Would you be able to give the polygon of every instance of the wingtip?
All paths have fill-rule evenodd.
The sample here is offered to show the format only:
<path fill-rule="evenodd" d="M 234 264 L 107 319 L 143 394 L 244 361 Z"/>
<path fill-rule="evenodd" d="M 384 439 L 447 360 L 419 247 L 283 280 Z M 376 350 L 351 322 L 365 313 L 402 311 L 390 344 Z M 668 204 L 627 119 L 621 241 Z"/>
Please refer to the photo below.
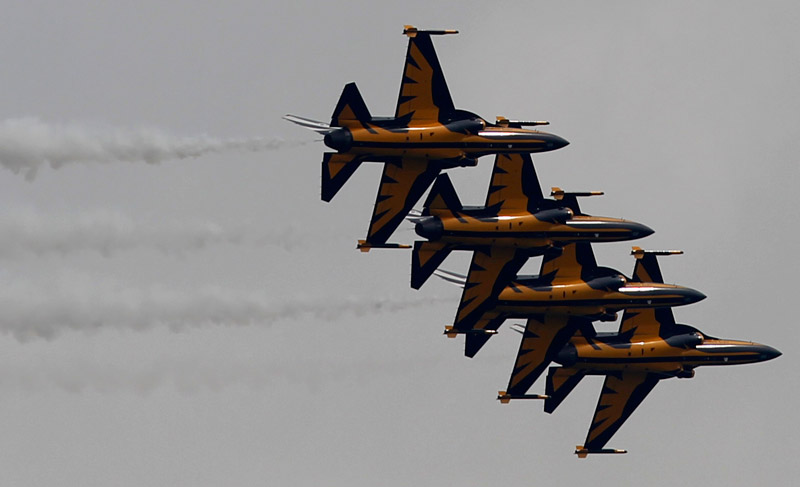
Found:
<path fill-rule="evenodd" d="M 362 252 L 369 252 L 372 248 L 395 249 L 409 249 L 413 247 L 407 244 L 391 243 L 377 244 L 371 243 L 365 240 L 359 240 L 356 248 Z"/>
<path fill-rule="evenodd" d="M 586 458 L 590 454 L 624 454 L 628 453 L 627 450 L 619 449 L 596 449 L 586 448 L 582 445 L 577 445 L 574 453 L 580 458 Z"/>

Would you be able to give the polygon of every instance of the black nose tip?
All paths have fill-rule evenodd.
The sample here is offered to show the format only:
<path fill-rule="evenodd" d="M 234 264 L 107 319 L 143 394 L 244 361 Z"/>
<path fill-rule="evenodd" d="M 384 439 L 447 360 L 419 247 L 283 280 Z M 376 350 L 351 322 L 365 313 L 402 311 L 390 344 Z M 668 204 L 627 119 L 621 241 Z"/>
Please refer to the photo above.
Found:
<path fill-rule="evenodd" d="M 688 288 L 684 288 L 683 292 L 684 298 L 685 303 L 689 304 L 698 302 L 706 298 L 707 296 L 701 292 L 693 289 Z"/>
<path fill-rule="evenodd" d="M 562 148 L 568 145 L 569 145 L 569 141 L 561 137 L 556 135 L 552 135 L 553 141 L 551 142 L 554 150 Z"/>
<path fill-rule="evenodd" d="M 548 150 L 557 150 L 566 146 L 569 145 L 569 142 L 561 137 L 556 135 L 547 133 L 539 134 L 544 137 L 546 142 L 545 145 Z"/>
<path fill-rule="evenodd" d="M 635 238 L 643 238 L 653 234 L 654 230 L 647 226 L 642 224 L 636 223 L 634 228 L 632 232 Z"/>
<path fill-rule="evenodd" d="M 782 353 L 776 349 L 772 347 L 768 346 L 763 346 L 764 350 L 760 353 L 763 360 L 770 360 L 778 357 L 782 355 Z"/>

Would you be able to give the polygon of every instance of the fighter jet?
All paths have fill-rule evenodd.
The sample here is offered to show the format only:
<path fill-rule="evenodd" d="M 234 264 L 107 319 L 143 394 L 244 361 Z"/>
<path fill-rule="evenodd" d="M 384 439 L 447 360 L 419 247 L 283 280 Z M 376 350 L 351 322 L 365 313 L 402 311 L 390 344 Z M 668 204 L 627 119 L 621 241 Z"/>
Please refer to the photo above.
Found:
<path fill-rule="evenodd" d="M 415 241 L 412 257 L 411 286 L 417 290 L 453 250 L 475 250 L 472 268 L 501 270 L 509 278 L 502 282 L 496 279 L 495 284 L 504 285 L 513 278 L 527 259 L 568 243 L 577 241 L 608 242 L 637 239 L 654 233 L 648 226 L 621 219 L 589 216 L 582 213 L 576 198 L 583 196 L 603 195 L 602 192 L 569 193 L 553 187 L 552 199 L 544 199 L 531 157 L 527 154 L 497 154 L 484 207 L 466 208 L 462 206 L 447 174 L 438 175 L 420 216 L 411 218 L 416 224 L 416 233 L 428 241 Z M 502 261 L 495 248 L 507 249 L 501 256 L 509 261 Z"/>
<path fill-rule="evenodd" d="M 604 448 L 606 444 L 660 380 L 674 377 L 689 378 L 694 376 L 696 367 L 708 365 L 728 365 L 761 362 L 778 357 L 782 353 L 771 347 L 756 343 L 711 337 L 688 325 L 676 324 L 671 308 L 626 309 L 618 333 L 593 333 L 593 329 L 579 331 L 553 358 L 563 367 L 550 367 L 547 378 L 544 410 L 551 414 L 585 375 L 605 375 L 605 381 L 587 437 L 583 445 L 577 446 L 575 452 L 581 459 L 592 453 L 627 453 L 623 450 Z M 634 280 L 663 282 L 655 256 L 658 252 L 645 252 L 639 249 Z M 526 373 L 519 357 L 508 389 L 513 390 L 514 375 L 522 378 Z M 520 347 L 520 357 L 525 353 L 535 353 L 534 347 Z M 500 400 L 504 403 L 502 397 L 508 393 L 501 391 Z M 525 381 L 528 386 L 533 382 Z"/>
<path fill-rule="evenodd" d="M 284 118 L 324 135 L 324 144 L 337 152 L 326 152 L 323 157 L 321 196 L 324 201 L 330 201 L 363 161 L 382 162 L 384 167 L 374 209 L 366 239 L 359 242 L 359 248 L 365 251 L 377 247 L 398 247 L 402 245 L 387 243 L 389 237 L 442 170 L 460 166 L 475 166 L 479 156 L 497 153 L 525 153 L 551 151 L 565 146 L 569 143 L 558 136 L 521 127 L 548 124 L 540 121 L 512 121 L 499 116 L 496 123 L 490 123 L 473 113 L 455 108 L 431 40 L 432 35 L 457 34 L 456 30 L 420 30 L 412 26 L 405 26 L 404 33 L 409 39 L 404 70 L 394 118 L 372 117 L 354 82 L 346 85 L 333 113 L 330 125 L 288 114 Z"/>
<path fill-rule="evenodd" d="M 578 328 L 589 326 L 593 320 L 613 321 L 620 310 L 678 306 L 694 303 L 706 297 L 698 291 L 681 286 L 630 279 L 614 269 L 597 266 L 590 242 L 566 244 L 560 252 L 554 251 L 545 254 L 539 275 L 518 277 L 500 288 L 497 284 L 503 277 L 509 251 L 504 248 L 490 248 L 491 255 L 481 262 L 487 267 L 480 267 L 473 260 L 468 279 L 464 281 L 464 289 L 454 325 L 445 327 L 445 333 L 450 337 L 466 334 L 465 354 L 472 358 L 507 318 L 528 318 L 524 340 L 529 337 L 537 339 L 538 358 L 534 367 L 540 374 L 554 351 L 558 351 Z"/>

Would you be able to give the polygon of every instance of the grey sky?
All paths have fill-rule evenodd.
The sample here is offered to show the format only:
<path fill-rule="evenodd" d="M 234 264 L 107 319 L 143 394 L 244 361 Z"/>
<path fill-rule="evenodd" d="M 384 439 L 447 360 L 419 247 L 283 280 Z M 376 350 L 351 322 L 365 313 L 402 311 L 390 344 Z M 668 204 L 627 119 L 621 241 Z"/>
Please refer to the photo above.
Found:
<path fill-rule="evenodd" d="M 798 475 L 798 330 L 793 309 L 798 243 L 800 70 L 800 9 L 795 2 L 436 2 L 213 2 L 147 2 L 6 2 L 0 24 L 0 142 L 0 239 L 0 482 L 4 485 L 387 485 L 674 484 L 740 485 L 784 482 Z M 440 331 L 454 316 L 460 290 L 432 278 L 419 292 L 409 289 L 410 252 L 354 250 L 366 231 L 380 172 L 378 164 L 362 167 L 330 204 L 318 199 L 322 143 L 279 117 L 286 113 L 327 120 L 345 83 L 356 81 L 373 115 L 393 114 L 406 46 L 402 25 L 433 28 L 459 28 L 461 35 L 433 39 L 456 106 L 484 116 L 551 120 L 548 130 L 570 140 L 570 147 L 534 158 L 542 186 L 607 192 L 582 204 L 588 213 L 631 218 L 656 230 L 640 246 L 684 249 L 686 255 L 662 259 L 665 279 L 702 290 L 709 299 L 675 312 L 677 319 L 716 336 L 753 340 L 780 348 L 783 357 L 760 365 L 698 369 L 695 379 L 662 381 L 608 445 L 629 450 L 629 455 L 577 460 L 571 452 L 585 438 L 602 382 L 588 378 L 551 417 L 535 402 L 500 405 L 494 395 L 507 384 L 519 338 L 505 326 L 474 360 L 463 358 L 463 340 L 447 340 Z M 9 164 L 9 123 L 22 120 L 41 131 L 18 150 L 53 144 L 52 127 L 72 135 L 60 150 L 81 154 L 54 170 L 40 152 L 33 181 Z M 168 150 L 156 166 L 108 149 L 109 134 L 157 134 L 160 141 L 199 141 L 214 149 L 171 161 Z M 492 159 L 485 157 L 477 167 L 449 172 L 463 202 L 478 205 L 485 199 Z M 598 262 L 629 273 L 633 265 L 627 244 L 595 245 Z M 443 267 L 464 272 L 468 255 L 449 256 Z M 392 240 L 410 242 L 414 232 L 404 225 Z M 127 155 L 148 145 L 123 137 Z M 80 140 L 106 149 L 81 153 Z M 243 142 L 229 151 L 224 141 Z"/>

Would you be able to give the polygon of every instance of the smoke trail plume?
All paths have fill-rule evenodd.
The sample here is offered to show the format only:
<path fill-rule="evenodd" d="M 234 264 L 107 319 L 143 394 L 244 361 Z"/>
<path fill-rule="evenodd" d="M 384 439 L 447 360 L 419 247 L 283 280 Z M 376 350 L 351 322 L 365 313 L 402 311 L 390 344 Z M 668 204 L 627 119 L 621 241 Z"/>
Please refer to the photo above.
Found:
<path fill-rule="evenodd" d="M 211 245 L 228 244 L 237 245 L 276 246 L 288 251 L 312 244 L 314 240 L 290 224 L 279 228 L 272 227 L 266 228 L 244 224 L 223 226 L 207 220 L 137 221 L 121 213 L 107 210 L 91 211 L 75 214 L 45 214 L 29 209 L 12 209 L 6 214 L 0 213 L 0 259 L 10 259 L 28 255 L 66 255 L 81 252 L 97 252 L 107 257 L 119 252 L 135 249 L 154 249 L 164 253 L 181 255 L 187 252 L 201 250 Z"/>
<path fill-rule="evenodd" d="M 86 251 L 98 252 L 107 257 L 117 252 L 139 248 L 153 248 L 168 254 L 202 249 L 210 245 L 223 243 L 240 244 L 245 238 L 244 231 L 228 229 L 209 221 L 138 222 L 120 213 L 108 211 L 95 211 L 78 214 L 50 215 L 28 210 L 15 210 L 9 214 L 0 216 L 0 259 L 14 258 L 26 254 L 59 254 L 63 255 Z"/>
<path fill-rule="evenodd" d="M 335 384 L 355 380 L 362 384 L 408 373 L 409 366 L 433 369 L 442 361 L 442 357 L 391 356 L 378 359 L 338 357 L 334 360 L 328 359 L 280 360 L 248 356 L 245 361 L 234 357 L 220 361 L 212 361 L 206 356 L 172 358 L 158 357 L 135 361 L 79 357 L 44 356 L 23 364 L 8 360 L 0 363 L 0 391 L 7 393 L 11 391 L 35 392 L 54 388 L 72 393 L 91 391 L 106 393 L 132 392 L 143 396 L 159 389 L 175 389 L 185 394 L 222 390 L 234 387 L 261 389 L 274 386 L 276 382 L 285 381 L 316 389 L 327 384 Z"/>
<path fill-rule="evenodd" d="M 256 152 L 276 149 L 290 145 L 300 145 L 306 142 L 293 142 L 275 138 L 217 138 L 203 135 L 191 137 L 176 137 L 154 129 L 129 129 L 102 127 L 94 127 L 78 124 L 49 124 L 34 118 L 16 118 L 0 122 L 0 165 L 17 174 L 22 173 L 29 180 L 34 178 L 38 169 L 45 165 L 55 168 L 74 163 L 143 162 L 150 164 L 158 164 L 164 161 L 199 157 L 211 153 L 234 151 Z"/>
<path fill-rule="evenodd" d="M 157 288 L 146 290 L 131 289 L 112 284 L 83 283 L 80 279 L 72 279 L 61 284 L 53 282 L 34 288 L 11 279 L 0 285 L 0 332 L 10 334 L 22 341 L 38 338 L 52 339 L 65 330 L 90 331 L 113 329 L 144 331 L 156 327 L 165 327 L 177 331 L 195 327 L 212 326 L 267 326 L 282 321 L 302 318 L 330 322 L 347 317 L 360 317 L 375 314 L 397 312 L 414 307 L 435 305 L 440 299 L 417 299 L 358 297 L 332 298 L 306 297 L 294 300 L 267 299 L 262 293 L 209 289 L 189 293 Z"/>

